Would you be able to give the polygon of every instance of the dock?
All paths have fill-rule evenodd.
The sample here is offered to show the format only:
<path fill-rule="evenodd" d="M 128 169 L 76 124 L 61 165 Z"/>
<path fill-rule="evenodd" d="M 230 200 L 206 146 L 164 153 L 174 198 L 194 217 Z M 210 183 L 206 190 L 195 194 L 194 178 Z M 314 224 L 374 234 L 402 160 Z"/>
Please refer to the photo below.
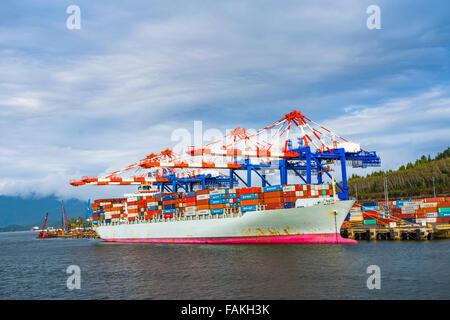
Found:
<path fill-rule="evenodd" d="M 354 226 L 341 228 L 341 233 L 342 237 L 357 240 L 365 240 L 369 241 L 374 240 L 420 240 L 446 239 L 450 238 L 450 225 L 438 225 L 434 226 L 430 225 L 425 226 L 413 225 L 401 225 L 393 227 L 378 225 L 363 225 L 361 226 Z"/>

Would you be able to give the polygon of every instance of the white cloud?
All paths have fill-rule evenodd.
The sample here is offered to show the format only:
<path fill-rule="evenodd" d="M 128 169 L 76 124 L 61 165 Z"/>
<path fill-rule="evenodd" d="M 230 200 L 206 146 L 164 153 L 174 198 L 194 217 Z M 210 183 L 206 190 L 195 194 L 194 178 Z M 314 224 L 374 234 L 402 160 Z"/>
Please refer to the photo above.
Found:
<path fill-rule="evenodd" d="M 359 1 L 284 2 L 282 6 L 266 0 L 254 4 L 237 1 L 180 3 L 168 7 L 165 2 L 152 2 L 149 9 L 94 4 L 82 5 L 83 28 L 77 33 L 58 25 L 57 9 L 45 8 L 53 18 L 40 28 L 15 24 L 1 29 L 0 43 L 4 49 L 0 53 L 0 194 L 53 193 L 67 197 L 87 194 L 68 185 L 68 180 L 83 175 L 96 176 L 125 166 L 151 152 L 157 152 L 169 146 L 171 133 L 176 128 L 192 128 L 192 120 L 204 120 L 205 127 L 232 128 L 237 126 L 262 127 L 280 118 L 285 112 L 298 107 L 317 122 L 324 122 L 339 133 L 367 145 L 383 154 L 387 167 L 421 152 L 420 144 L 430 145 L 429 150 L 438 150 L 445 139 L 449 113 L 448 87 L 431 85 L 436 77 L 432 73 L 448 66 L 447 51 L 432 42 L 443 38 L 430 36 L 431 17 L 415 23 L 414 28 L 387 20 L 392 26 L 377 34 L 366 32 L 364 3 Z M 391 150 L 402 150 L 398 159 L 391 156 Z M 432 56 L 435 66 L 426 63 L 427 56 Z M 424 84 L 411 88 L 411 83 L 420 83 L 424 79 Z M 426 38 L 420 36 L 426 28 Z"/>

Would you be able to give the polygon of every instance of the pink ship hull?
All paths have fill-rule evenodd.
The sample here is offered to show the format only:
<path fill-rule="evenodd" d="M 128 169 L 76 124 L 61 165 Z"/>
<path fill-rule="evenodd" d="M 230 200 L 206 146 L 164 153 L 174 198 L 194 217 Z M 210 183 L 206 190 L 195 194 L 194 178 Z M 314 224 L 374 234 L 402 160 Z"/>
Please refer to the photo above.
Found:
<path fill-rule="evenodd" d="M 131 239 L 133 238 L 123 239 L 104 239 L 104 241 L 111 242 L 134 243 L 168 243 L 191 244 L 246 244 L 277 243 L 281 244 L 304 243 L 316 243 L 327 244 L 336 243 L 357 243 L 357 241 L 350 239 L 342 238 L 340 234 L 332 233 L 327 234 L 315 234 L 293 235 L 266 236 L 222 237 L 196 238 L 139 238 Z"/>

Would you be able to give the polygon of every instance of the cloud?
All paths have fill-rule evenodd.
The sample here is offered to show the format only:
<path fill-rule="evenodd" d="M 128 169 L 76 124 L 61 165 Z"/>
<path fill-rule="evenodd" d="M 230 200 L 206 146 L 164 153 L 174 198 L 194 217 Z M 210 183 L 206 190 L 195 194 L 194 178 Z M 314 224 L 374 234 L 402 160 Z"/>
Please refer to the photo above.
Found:
<path fill-rule="evenodd" d="M 32 2 L 20 10 L 12 3 L 2 11 L 20 11 L 20 20 L 3 15 L 0 39 L 0 194 L 55 193 L 62 197 L 86 197 L 88 193 L 67 185 L 68 180 L 83 175 L 96 176 L 125 166 L 148 154 L 171 146 L 170 136 L 176 128 L 192 128 L 194 120 L 203 120 L 205 129 L 216 128 L 222 131 L 239 126 L 256 129 L 268 125 L 293 109 L 300 109 L 315 121 L 328 124 L 339 133 L 381 151 L 384 166 L 391 167 L 404 160 L 412 160 L 423 152 L 435 153 L 444 147 L 448 120 L 449 56 L 448 42 L 450 38 L 445 12 L 448 5 L 446 1 L 435 1 L 424 10 L 420 6 L 382 1 L 382 30 L 368 31 L 365 24 L 367 1 L 284 2 L 275 4 L 269 0 L 252 3 L 239 1 L 215 2 L 153 1 L 144 4 L 132 1 L 126 6 L 99 1 L 81 4 L 82 30 L 70 31 L 65 28 L 65 4 L 44 1 Z M 100 195 L 105 189 L 92 187 L 89 192 Z"/>

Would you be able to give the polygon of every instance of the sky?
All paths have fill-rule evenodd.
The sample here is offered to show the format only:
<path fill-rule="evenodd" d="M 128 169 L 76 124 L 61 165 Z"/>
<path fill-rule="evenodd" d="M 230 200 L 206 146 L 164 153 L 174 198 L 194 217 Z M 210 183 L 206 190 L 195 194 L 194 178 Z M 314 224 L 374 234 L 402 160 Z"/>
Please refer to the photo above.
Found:
<path fill-rule="evenodd" d="M 176 145 L 172 135 L 177 127 L 193 131 L 194 121 L 202 121 L 204 129 L 213 128 L 223 131 L 237 127 L 259 129 L 276 121 L 292 110 L 299 110 L 315 121 L 325 125 L 347 139 L 358 142 L 366 150 L 377 151 L 382 161 L 382 169 L 394 169 L 425 154 L 435 155 L 450 145 L 450 2 L 446 0 L 416 1 L 412 0 L 386 1 L 377 0 L 265 1 L 129 1 L 125 2 L 42 0 L 27 1 L 3 0 L 0 10 L 0 195 L 42 196 L 53 195 L 65 199 L 120 194 L 126 190 L 119 187 L 72 187 L 67 183 L 82 176 L 98 176 L 126 166 L 147 155 Z M 380 6 L 381 29 L 369 29 L 366 22 L 370 15 L 366 11 L 370 5 Z M 71 4 L 80 7 L 80 29 L 68 29 L 66 21 L 72 14 L 65 11 Z"/>

